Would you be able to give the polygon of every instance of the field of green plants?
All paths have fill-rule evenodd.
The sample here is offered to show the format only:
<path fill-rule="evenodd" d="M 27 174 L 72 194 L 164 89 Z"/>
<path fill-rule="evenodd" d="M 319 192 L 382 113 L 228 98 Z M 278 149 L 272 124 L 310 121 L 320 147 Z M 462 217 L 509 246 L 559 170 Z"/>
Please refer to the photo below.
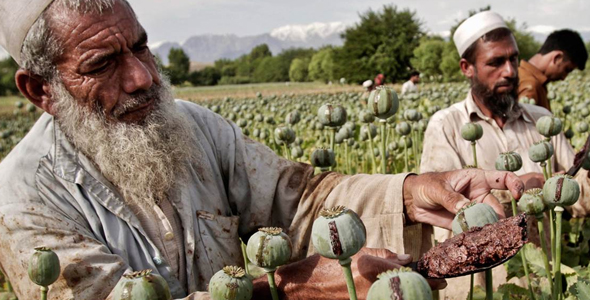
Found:
<path fill-rule="evenodd" d="M 376 103 L 374 98 L 391 99 L 398 97 L 386 89 L 378 89 L 372 94 L 363 91 L 361 87 L 347 86 L 306 89 L 300 87 L 294 90 L 283 84 L 284 88 L 273 86 L 264 89 L 252 87 L 225 95 L 222 88 L 214 92 L 196 89 L 191 90 L 175 89 L 177 97 L 193 100 L 237 124 L 245 135 L 266 145 L 285 158 L 313 164 L 318 172 L 330 170 L 347 174 L 368 173 L 393 174 L 403 172 L 418 172 L 424 133 L 430 117 L 438 111 L 464 99 L 469 87 L 467 83 L 428 83 L 420 86 L 420 93 L 400 96 L 397 103 Z M 552 255 L 531 244 L 527 244 L 521 251 L 526 259 L 518 255 L 503 266 L 507 268 L 509 277 L 524 277 L 526 272 L 530 281 L 529 287 L 520 287 L 510 284 L 503 285 L 492 295 L 494 299 L 590 299 L 590 223 L 583 219 L 564 219 L 560 224 L 562 235 L 553 242 L 551 253 L 555 254 L 555 247 L 560 248 L 562 255 Z M 584 144 L 588 135 L 588 117 L 590 113 L 590 74 L 575 71 L 566 80 L 549 86 L 552 109 L 562 125 L 562 130 L 577 152 Z M 41 113 L 24 100 L 3 98 L 0 102 L 0 159 L 6 156 L 27 132 Z M 473 299 L 487 299 L 482 287 L 476 287 Z M 561 256 L 561 265 L 556 262 L 547 264 L 547 258 L 552 259 Z M 552 224 L 558 225 L 554 213 L 548 213 L 552 218 Z M 562 278 L 562 282 L 548 283 L 555 278 Z"/>

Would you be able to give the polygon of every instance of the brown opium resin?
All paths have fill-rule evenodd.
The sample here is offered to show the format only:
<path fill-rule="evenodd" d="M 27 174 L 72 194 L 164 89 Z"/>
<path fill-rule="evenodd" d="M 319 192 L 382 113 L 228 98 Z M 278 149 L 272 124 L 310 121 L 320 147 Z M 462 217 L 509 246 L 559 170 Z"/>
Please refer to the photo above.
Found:
<path fill-rule="evenodd" d="M 445 278 L 459 276 L 473 272 L 483 268 L 490 267 L 502 262 L 515 255 L 527 240 L 527 226 L 525 214 L 521 214 L 481 227 L 476 227 L 451 238 L 429 250 L 418 262 L 417 270 L 423 275 L 430 278 Z"/>

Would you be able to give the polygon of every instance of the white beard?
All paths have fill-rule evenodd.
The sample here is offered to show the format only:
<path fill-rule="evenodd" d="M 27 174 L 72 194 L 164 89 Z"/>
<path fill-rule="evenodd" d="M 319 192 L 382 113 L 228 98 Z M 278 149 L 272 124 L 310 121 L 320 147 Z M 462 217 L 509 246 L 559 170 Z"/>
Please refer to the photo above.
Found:
<path fill-rule="evenodd" d="M 126 203 L 141 207 L 152 207 L 165 197 L 172 196 L 171 190 L 186 181 L 191 163 L 199 163 L 201 157 L 196 140 L 186 119 L 177 109 L 168 83 L 164 79 L 159 87 L 155 85 L 148 91 L 138 96 L 131 96 L 127 103 L 141 103 L 147 99 L 155 99 L 156 103 L 153 112 L 140 124 L 131 124 L 107 121 L 101 109 L 96 108 L 91 110 L 84 107 L 70 94 L 61 82 L 53 82 L 52 93 L 56 100 L 53 106 L 59 126 L 72 144 L 94 162 L 105 178 L 118 188 Z M 116 108 L 114 114 L 121 113 Z"/>

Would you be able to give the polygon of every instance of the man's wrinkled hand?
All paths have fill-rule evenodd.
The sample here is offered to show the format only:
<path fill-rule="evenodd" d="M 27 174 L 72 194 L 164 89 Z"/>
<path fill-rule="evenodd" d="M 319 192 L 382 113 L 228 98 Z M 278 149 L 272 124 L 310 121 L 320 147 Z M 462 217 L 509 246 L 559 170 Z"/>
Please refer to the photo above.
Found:
<path fill-rule="evenodd" d="M 316 254 L 298 262 L 279 268 L 275 275 L 281 299 L 285 300 L 302 299 L 349 299 L 347 287 L 342 268 L 337 260 L 324 258 Z M 377 275 L 385 271 L 399 268 L 411 262 L 412 258 L 408 255 L 398 255 L 386 249 L 376 249 L 364 248 L 352 258 L 351 268 L 357 293 L 358 299 L 365 299 L 371 285 L 377 279 Z M 262 278 L 255 281 L 255 294 L 253 299 L 271 299 L 266 280 Z M 446 282 L 442 280 L 428 280 L 433 289 L 441 289 L 446 287 Z"/>
<path fill-rule="evenodd" d="M 519 177 L 523 182 L 525 186 L 525 190 L 528 190 L 534 188 L 543 188 L 544 183 L 545 181 L 544 177 L 542 173 L 532 172 L 519 176 Z"/>
<path fill-rule="evenodd" d="M 411 221 L 425 223 L 449 229 L 457 211 L 472 201 L 480 203 L 485 203 L 493 207 L 500 218 L 505 218 L 503 207 L 491 192 L 492 189 L 509 190 L 515 199 L 519 199 L 524 191 L 524 183 L 518 176 L 510 172 L 498 171 L 486 171 L 479 169 L 465 169 L 438 173 L 427 173 L 419 175 L 409 175 L 404 182 L 404 200 L 407 216 Z"/>

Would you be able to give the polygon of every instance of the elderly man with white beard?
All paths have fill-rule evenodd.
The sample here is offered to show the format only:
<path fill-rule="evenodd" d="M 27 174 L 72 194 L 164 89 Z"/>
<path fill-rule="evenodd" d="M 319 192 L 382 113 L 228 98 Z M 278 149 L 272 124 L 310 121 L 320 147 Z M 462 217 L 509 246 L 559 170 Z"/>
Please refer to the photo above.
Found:
<path fill-rule="evenodd" d="M 512 173 L 472 170 L 416 175 L 345 175 L 327 172 L 314 177 L 312 166 L 282 159 L 266 147 L 243 136 L 236 125 L 195 104 L 174 99 L 147 46 L 147 36 L 128 3 L 123 0 L 0 0 L 0 43 L 22 67 L 14 77 L 23 96 L 45 111 L 27 135 L 0 164 L 0 267 L 13 285 L 19 299 L 35 299 L 39 288 L 27 279 L 26 266 L 34 247 L 44 246 L 53 249 L 60 258 L 61 275 L 51 287 L 49 299 L 109 299 L 116 284 L 124 273 L 149 269 L 165 278 L 174 297 L 186 299 L 210 299 L 205 290 L 211 276 L 226 265 L 243 265 L 239 237 L 246 238 L 260 227 L 275 226 L 283 228 L 293 240 L 293 262 L 277 271 L 277 283 L 283 299 L 348 299 L 346 284 L 342 276 L 331 276 L 341 271 L 338 263 L 315 255 L 309 240 L 312 223 L 323 206 L 347 205 L 358 213 L 367 226 L 367 247 L 354 257 L 352 268 L 358 293 L 364 297 L 377 273 L 406 264 L 430 246 L 427 233 L 422 240 L 419 221 L 449 228 L 453 213 L 471 201 L 490 203 L 501 213 L 497 200 L 490 193 L 491 189 L 509 189 L 516 198 L 522 194 L 523 183 Z M 256 279 L 253 299 L 270 299 L 268 285 L 264 279 Z M 432 288 L 444 287 L 444 281 L 430 281 Z"/>

